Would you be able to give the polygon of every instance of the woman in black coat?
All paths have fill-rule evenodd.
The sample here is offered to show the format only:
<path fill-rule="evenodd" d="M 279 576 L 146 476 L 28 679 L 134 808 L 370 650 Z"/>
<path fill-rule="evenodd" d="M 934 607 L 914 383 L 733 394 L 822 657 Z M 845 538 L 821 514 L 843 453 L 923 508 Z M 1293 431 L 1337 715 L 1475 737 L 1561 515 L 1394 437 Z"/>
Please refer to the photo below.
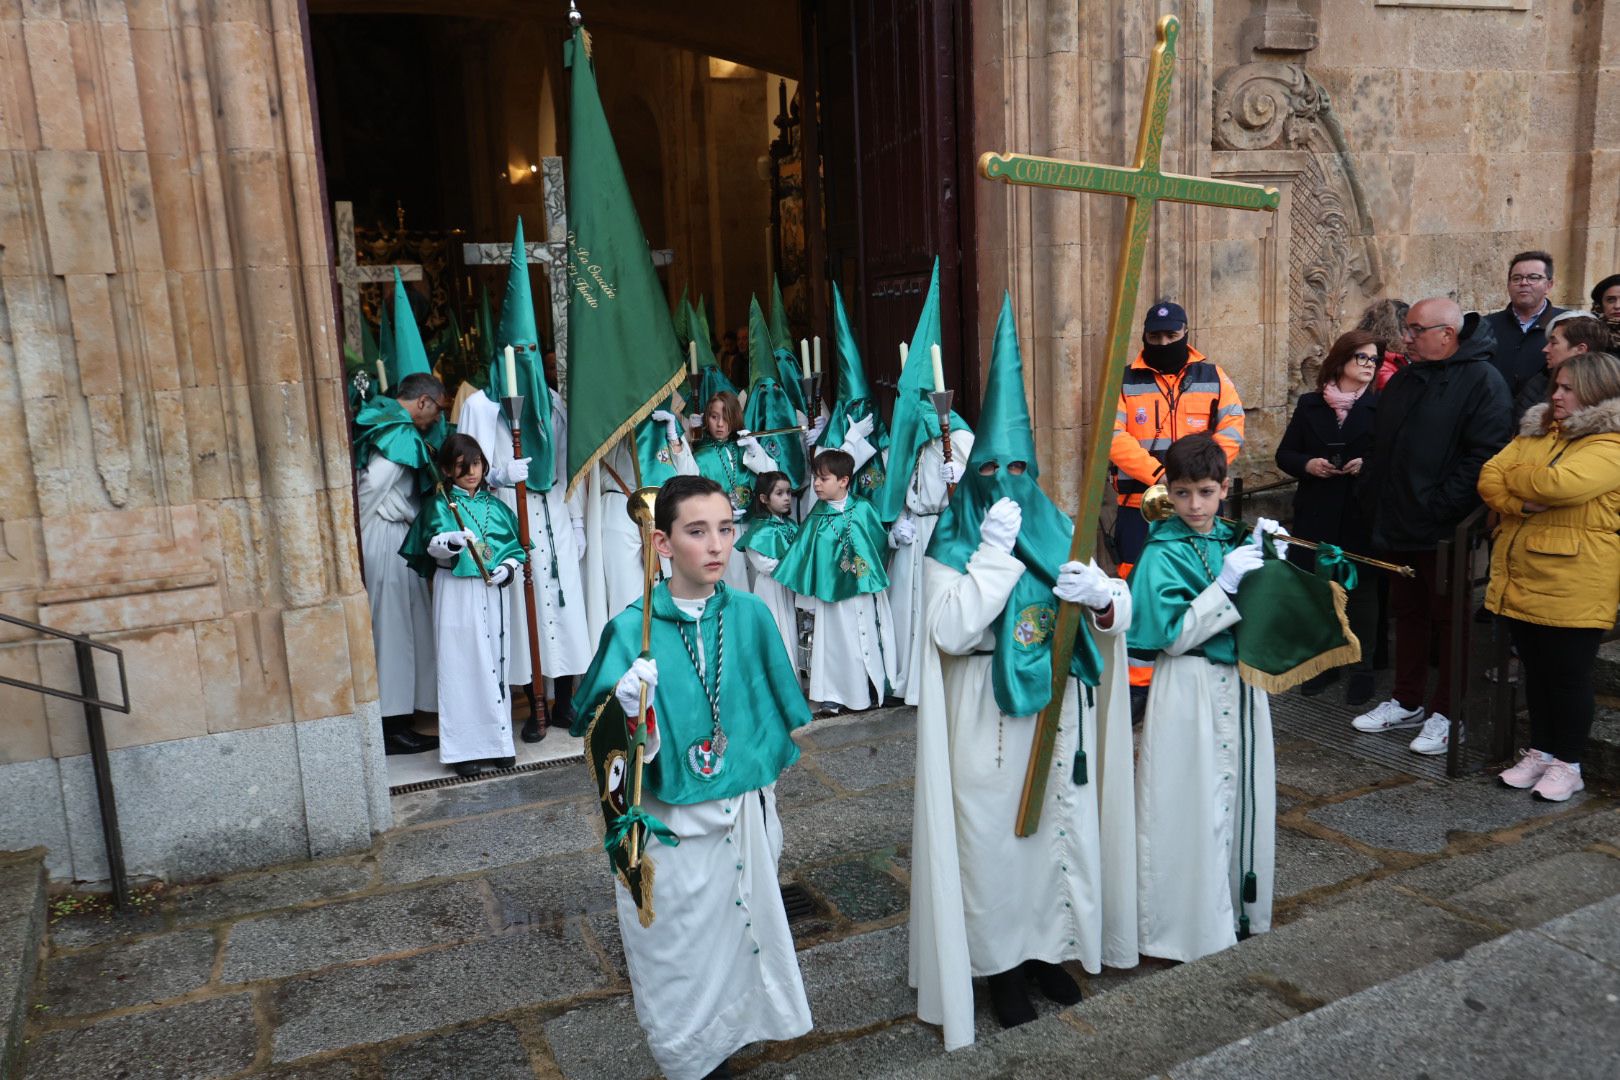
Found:
<path fill-rule="evenodd" d="M 1383 346 L 1376 336 L 1365 331 L 1351 331 L 1337 338 L 1320 368 L 1317 391 L 1301 395 L 1274 457 L 1279 468 L 1300 480 L 1293 505 L 1292 534 L 1303 538 L 1329 543 L 1358 554 L 1370 554 L 1370 524 L 1353 493 L 1356 478 L 1369 463 L 1378 395 L 1372 381 L 1383 359 Z M 1360 567 L 1357 586 L 1350 592 L 1348 613 L 1352 629 L 1362 644 L 1364 658 L 1354 666 L 1346 691 L 1347 703 L 1360 704 L 1371 698 L 1373 687 L 1371 660 L 1377 624 L 1377 586 L 1371 571 Z M 1301 691 L 1307 694 L 1318 693 L 1339 675 L 1335 669 L 1306 682 Z M 1292 546 L 1289 557 L 1309 567 L 1315 553 Z"/>

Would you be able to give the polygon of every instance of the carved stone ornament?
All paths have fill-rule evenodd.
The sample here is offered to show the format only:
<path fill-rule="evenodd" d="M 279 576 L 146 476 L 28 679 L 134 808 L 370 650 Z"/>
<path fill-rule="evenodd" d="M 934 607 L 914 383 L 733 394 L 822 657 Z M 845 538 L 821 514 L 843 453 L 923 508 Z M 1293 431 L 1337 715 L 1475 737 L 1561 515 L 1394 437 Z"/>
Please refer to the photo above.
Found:
<path fill-rule="evenodd" d="M 1279 180 L 1291 180 L 1289 275 L 1289 350 L 1293 390 L 1313 389 L 1319 364 L 1333 341 L 1383 285 L 1372 222 L 1352 156 L 1325 89 L 1298 64 L 1254 63 L 1231 69 L 1217 80 L 1214 93 L 1214 146 L 1216 150 L 1251 151 L 1285 152 L 1286 165 L 1274 171 Z M 1359 295 L 1349 296 L 1354 285 Z"/>

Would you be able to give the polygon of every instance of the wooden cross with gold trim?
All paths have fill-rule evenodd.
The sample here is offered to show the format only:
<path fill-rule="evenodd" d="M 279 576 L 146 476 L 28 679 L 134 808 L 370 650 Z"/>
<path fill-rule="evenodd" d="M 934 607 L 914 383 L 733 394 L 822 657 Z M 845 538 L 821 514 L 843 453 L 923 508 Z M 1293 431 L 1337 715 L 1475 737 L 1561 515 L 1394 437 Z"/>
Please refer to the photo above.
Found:
<path fill-rule="evenodd" d="M 1133 337 L 1135 307 L 1148 232 L 1155 202 L 1166 201 L 1240 209 L 1276 211 L 1281 199 L 1275 187 L 1160 172 L 1163 132 L 1171 97 L 1174 53 L 1181 22 L 1168 14 L 1158 21 L 1133 167 L 1127 168 L 1019 154 L 984 153 L 978 167 L 983 178 L 1021 185 L 1121 196 L 1128 199 L 1123 244 L 1113 287 L 1108 357 L 1104 383 L 1098 388 L 1092 422 L 1092 442 L 1083 478 L 1069 559 L 1084 562 L 1094 553 L 1097 520 L 1105 490 L 1116 407 Z M 1019 837 L 1032 836 L 1038 828 L 1069 671 L 1067 662 L 1053 663 L 1053 697 L 1039 718 L 1015 828 Z M 1071 655 L 1081 614 L 1077 604 L 1060 602 L 1052 647 L 1054 658 Z"/>

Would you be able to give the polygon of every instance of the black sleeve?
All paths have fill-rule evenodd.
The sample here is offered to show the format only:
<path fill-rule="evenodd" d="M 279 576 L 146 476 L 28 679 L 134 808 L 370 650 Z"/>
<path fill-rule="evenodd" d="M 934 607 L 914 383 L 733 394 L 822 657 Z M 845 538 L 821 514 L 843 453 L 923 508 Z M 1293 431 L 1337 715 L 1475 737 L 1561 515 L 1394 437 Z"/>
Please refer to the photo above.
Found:
<path fill-rule="evenodd" d="M 1304 409 L 1297 403 L 1288 425 L 1275 453 L 1275 460 L 1278 467 L 1287 474 L 1302 479 L 1308 476 L 1306 465 L 1312 456 L 1307 451 L 1308 428 L 1302 414 Z"/>
<path fill-rule="evenodd" d="M 1452 516 L 1463 517 L 1480 502 L 1477 487 L 1478 476 L 1485 462 L 1495 455 L 1511 440 L 1513 432 L 1512 400 L 1505 381 L 1495 369 L 1486 369 L 1485 374 L 1470 396 L 1461 429 L 1461 445 L 1456 467 L 1442 484 L 1439 494 L 1443 508 Z"/>

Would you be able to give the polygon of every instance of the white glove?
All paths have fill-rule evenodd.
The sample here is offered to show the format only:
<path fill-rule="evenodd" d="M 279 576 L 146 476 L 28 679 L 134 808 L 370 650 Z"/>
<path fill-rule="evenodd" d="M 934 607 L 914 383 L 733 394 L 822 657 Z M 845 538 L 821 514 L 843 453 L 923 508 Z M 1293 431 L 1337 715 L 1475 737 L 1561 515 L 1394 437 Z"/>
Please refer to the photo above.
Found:
<path fill-rule="evenodd" d="M 638 713 L 640 706 L 640 691 L 644 683 L 647 688 L 648 701 L 651 705 L 658 678 L 656 661 L 648 658 L 638 657 L 617 684 L 614 693 L 617 701 L 627 716 L 633 719 Z"/>
<path fill-rule="evenodd" d="M 1261 549 L 1255 545 L 1246 543 L 1229 552 L 1225 557 L 1216 582 L 1225 593 L 1235 596 L 1243 577 L 1261 567 L 1263 560 L 1263 554 Z"/>
<path fill-rule="evenodd" d="M 760 449 L 760 444 L 757 438 L 753 437 L 748 431 L 744 430 L 738 432 L 738 444 L 739 448 L 745 451 L 757 450 Z"/>
<path fill-rule="evenodd" d="M 743 520 L 748 515 L 748 509 L 744 507 L 742 508 L 734 508 L 733 513 L 734 522 Z"/>
<path fill-rule="evenodd" d="M 981 525 L 981 541 L 1007 554 L 1011 554 L 1021 527 L 1022 514 L 1020 506 L 1012 499 L 1004 498 L 993 505 L 986 514 Z"/>
<path fill-rule="evenodd" d="M 1291 535 L 1278 522 L 1272 519 L 1262 517 L 1258 520 L 1252 535 L 1252 541 L 1258 547 L 1262 542 L 1263 535 L 1280 536 L 1284 537 Z M 1281 540 L 1273 539 L 1273 549 L 1278 558 L 1286 557 L 1286 543 Z"/>
<path fill-rule="evenodd" d="M 1113 602 L 1113 593 L 1109 576 L 1100 570 L 1093 561 L 1085 564 L 1074 561 L 1064 563 L 1060 567 L 1054 593 L 1058 599 L 1083 605 L 1094 610 L 1106 610 Z"/>
<path fill-rule="evenodd" d="M 489 570 L 490 585 L 496 587 L 504 587 L 512 581 L 517 567 L 515 560 L 506 560 Z"/>
<path fill-rule="evenodd" d="M 909 516 L 902 516 L 895 523 L 889 533 L 889 546 L 896 549 L 913 544 L 916 539 L 916 529 L 915 524 Z"/>
<path fill-rule="evenodd" d="M 827 427 L 829 417 L 823 412 L 806 433 L 805 437 L 806 445 L 815 445 Z"/>
<path fill-rule="evenodd" d="M 470 531 L 456 531 L 437 534 L 428 541 L 427 552 L 430 557 L 436 560 L 448 560 L 456 558 L 465 546 L 476 539 Z"/>
<path fill-rule="evenodd" d="M 672 443 L 680 441 L 682 437 L 680 425 L 675 415 L 671 411 L 663 409 L 653 410 L 649 417 L 654 421 L 665 424 L 667 441 Z"/>
<path fill-rule="evenodd" d="M 958 484 L 966 471 L 965 463 L 953 460 L 942 462 L 940 473 L 942 480 L 948 485 Z"/>
<path fill-rule="evenodd" d="M 533 459 L 526 457 L 513 460 L 505 466 L 504 475 L 504 485 L 509 486 L 515 486 L 520 483 L 526 483 L 530 474 L 530 463 Z"/>
<path fill-rule="evenodd" d="M 869 438 L 875 428 L 875 417 L 873 413 L 868 414 L 850 424 L 846 436 L 846 440 L 858 437 L 863 440 Z"/>
<path fill-rule="evenodd" d="M 576 548 L 576 555 L 582 558 L 586 550 L 586 533 L 583 518 L 572 518 L 572 525 L 573 536 Z"/>

